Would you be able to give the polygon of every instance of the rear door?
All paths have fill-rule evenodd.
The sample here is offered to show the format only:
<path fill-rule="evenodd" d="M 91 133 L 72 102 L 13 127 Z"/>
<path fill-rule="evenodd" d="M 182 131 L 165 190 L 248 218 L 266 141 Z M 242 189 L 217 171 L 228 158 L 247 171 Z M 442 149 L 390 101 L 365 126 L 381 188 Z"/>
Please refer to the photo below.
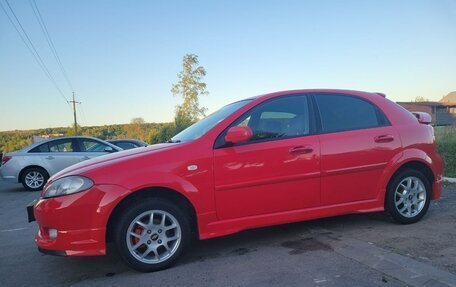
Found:
<path fill-rule="evenodd" d="M 45 162 L 49 169 L 50 174 L 53 174 L 67 167 L 79 162 L 78 149 L 77 144 L 74 138 L 69 138 L 65 139 L 60 139 L 51 141 L 41 146 L 43 151 L 35 155 L 41 157 L 41 160 Z"/>
<path fill-rule="evenodd" d="M 260 104 L 234 122 L 231 126 L 247 125 L 253 130 L 253 138 L 245 143 L 231 145 L 224 143 L 225 132 L 221 134 L 217 140 L 214 152 L 214 171 L 217 212 L 220 219 L 227 219 L 286 211 L 318 206 L 320 202 L 320 169 L 318 136 L 314 134 L 312 112 L 306 95 L 293 95 L 270 100 Z"/>
<path fill-rule="evenodd" d="M 321 183 L 321 195 L 322 205 L 329 205 L 374 199 L 378 196 L 379 187 L 378 183 L 385 167 L 401 146 L 399 135 L 391 125 L 381 110 L 370 101 L 356 96 L 339 94 L 316 94 L 315 98 L 321 121 L 321 133 L 320 137 L 322 178 Z"/>

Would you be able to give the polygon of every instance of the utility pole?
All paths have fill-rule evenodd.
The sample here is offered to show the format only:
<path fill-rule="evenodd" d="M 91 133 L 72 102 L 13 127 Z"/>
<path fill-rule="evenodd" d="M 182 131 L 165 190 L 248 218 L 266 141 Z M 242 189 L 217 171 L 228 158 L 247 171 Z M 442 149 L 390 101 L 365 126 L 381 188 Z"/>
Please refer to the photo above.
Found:
<path fill-rule="evenodd" d="M 75 101 L 75 95 L 73 90 L 72 97 L 72 101 L 69 101 L 70 104 L 71 102 L 73 107 L 74 121 L 74 132 L 75 136 L 79 134 L 76 133 L 78 132 L 77 129 L 77 121 L 76 108 L 76 104 L 81 104 L 81 102 L 79 102 Z"/>

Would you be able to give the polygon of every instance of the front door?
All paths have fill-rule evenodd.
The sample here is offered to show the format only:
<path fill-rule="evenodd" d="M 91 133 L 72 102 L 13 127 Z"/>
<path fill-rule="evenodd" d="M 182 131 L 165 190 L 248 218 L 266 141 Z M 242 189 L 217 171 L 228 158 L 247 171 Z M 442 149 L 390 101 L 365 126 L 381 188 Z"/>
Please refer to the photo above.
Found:
<path fill-rule="evenodd" d="M 80 151 L 80 161 L 88 160 L 89 159 L 103 155 L 108 154 L 106 150 L 109 146 L 104 143 L 101 142 L 93 139 L 87 138 L 79 138 L 78 141 L 79 141 Z"/>
<path fill-rule="evenodd" d="M 220 220 L 293 210 L 320 205 L 320 176 L 319 143 L 318 136 L 314 135 L 314 122 L 311 111 L 308 97 L 304 95 L 294 95 L 272 99 L 260 104 L 236 120 L 232 125 L 248 125 L 253 131 L 253 138 L 249 142 L 233 145 L 223 144 L 225 132 L 219 136 L 218 143 L 222 138 L 222 144 L 215 147 L 214 152 L 214 172 L 217 213 Z"/>

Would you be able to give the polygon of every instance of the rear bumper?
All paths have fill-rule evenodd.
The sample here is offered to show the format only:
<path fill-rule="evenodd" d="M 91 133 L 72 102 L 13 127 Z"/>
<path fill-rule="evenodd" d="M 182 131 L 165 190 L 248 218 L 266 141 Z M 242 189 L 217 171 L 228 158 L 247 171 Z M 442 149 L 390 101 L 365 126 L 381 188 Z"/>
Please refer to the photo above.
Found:
<path fill-rule="evenodd" d="M 0 178 L 1 178 L 6 181 L 17 183 L 18 182 L 18 178 L 14 175 L 11 175 L 8 170 L 4 166 L 0 166 Z"/>
<path fill-rule="evenodd" d="M 96 185 L 89 190 L 74 194 L 58 197 L 46 199 L 41 198 L 34 204 L 33 211 L 33 215 L 39 227 L 38 232 L 35 237 L 35 243 L 40 251 L 47 254 L 71 256 L 85 256 L 104 255 L 106 252 L 106 227 L 110 214 L 122 195 L 126 190 L 121 187 L 113 185 Z"/>
<path fill-rule="evenodd" d="M 15 158 L 14 158 L 10 160 L 5 164 L 0 166 L 0 177 L 4 180 L 16 183 L 18 182 L 19 173 L 21 169 L 21 167 L 18 162 Z"/>

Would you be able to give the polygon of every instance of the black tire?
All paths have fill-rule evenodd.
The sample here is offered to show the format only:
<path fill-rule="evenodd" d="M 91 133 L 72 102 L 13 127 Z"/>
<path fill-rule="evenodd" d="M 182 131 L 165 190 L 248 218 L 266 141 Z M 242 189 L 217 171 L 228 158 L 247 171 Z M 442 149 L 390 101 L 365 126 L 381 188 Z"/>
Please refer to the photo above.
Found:
<path fill-rule="evenodd" d="M 187 214 L 180 208 L 168 200 L 157 198 L 147 198 L 141 202 L 130 206 L 120 215 L 117 221 L 114 225 L 114 244 L 120 256 L 125 263 L 135 270 L 142 272 L 149 272 L 161 270 L 171 267 L 174 264 L 190 243 L 191 235 L 191 229 Z M 174 252 L 170 257 L 163 261 L 158 263 L 144 263 L 137 259 L 130 251 L 127 242 L 127 233 L 133 220 L 145 212 L 153 210 L 164 211 L 173 216 L 180 226 L 180 234 L 181 238 L 179 243 Z M 153 231 L 151 237 L 157 231 Z M 148 247 L 145 243 L 144 247 Z"/>
<path fill-rule="evenodd" d="M 420 172 L 416 170 L 412 169 L 404 169 L 394 176 L 390 182 L 387 188 L 387 192 L 386 196 L 385 207 L 387 211 L 395 221 L 404 224 L 409 224 L 414 223 L 420 220 L 426 213 L 429 207 L 431 198 L 431 185 L 428 179 Z M 408 217 L 403 215 L 398 209 L 400 208 L 396 206 L 396 190 L 403 180 L 409 177 L 414 177 L 419 179 L 423 183 L 425 190 L 426 197 L 425 195 L 424 205 L 420 211 L 416 214 Z"/>
<path fill-rule="evenodd" d="M 49 175 L 45 169 L 38 167 L 30 167 L 23 171 L 21 175 L 20 181 L 26 190 L 31 191 L 37 191 L 42 190 L 44 186 L 47 182 L 49 178 Z M 26 181 L 26 178 L 28 174 L 32 174 L 33 173 L 37 173 L 41 175 L 43 179 L 42 183 L 38 186 L 29 186 Z"/>

